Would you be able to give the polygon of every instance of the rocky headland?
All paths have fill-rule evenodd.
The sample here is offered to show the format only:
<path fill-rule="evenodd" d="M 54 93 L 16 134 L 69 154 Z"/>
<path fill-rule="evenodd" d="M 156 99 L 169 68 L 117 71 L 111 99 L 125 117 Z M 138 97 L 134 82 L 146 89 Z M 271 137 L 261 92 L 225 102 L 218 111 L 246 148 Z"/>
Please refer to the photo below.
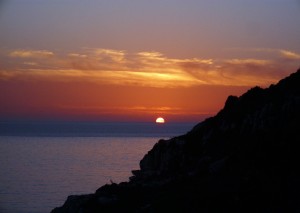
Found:
<path fill-rule="evenodd" d="M 133 175 L 128 182 L 117 184 L 104 185 L 93 194 L 85 195 L 70 195 L 62 207 L 55 208 L 51 213 L 85 213 L 108 212 L 300 212 L 300 80 L 300 68 L 297 72 L 282 80 L 277 84 L 265 89 L 254 87 L 240 97 L 229 96 L 224 107 L 216 116 L 209 118 L 195 126 L 191 131 L 184 135 L 167 140 L 160 140 L 144 157 L 140 162 L 140 170 L 132 171 Z"/>

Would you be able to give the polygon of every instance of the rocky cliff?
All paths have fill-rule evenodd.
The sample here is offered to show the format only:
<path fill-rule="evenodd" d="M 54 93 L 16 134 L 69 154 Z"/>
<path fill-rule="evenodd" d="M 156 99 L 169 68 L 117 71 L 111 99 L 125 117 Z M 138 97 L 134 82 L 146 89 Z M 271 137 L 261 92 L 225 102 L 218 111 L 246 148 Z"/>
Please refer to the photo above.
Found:
<path fill-rule="evenodd" d="M 160 140 L 144 157 L 140 163 L 140 170 L 134 171 L 130 181 L 125 183 L 106 185 L 98 189 L 94 194 L 75 196 L 70 196 L 62 207 L 54 209 L 51 213 L 104 212 L 300 212 L 300 153 L 300 124 L 300 70 L 266 89 L 256 87 L 251 89 L 240 97 L 229 96 L 224 107 L 217 115 L 202 122 L 196 126 L 187 134 L 167 140 Z"/>

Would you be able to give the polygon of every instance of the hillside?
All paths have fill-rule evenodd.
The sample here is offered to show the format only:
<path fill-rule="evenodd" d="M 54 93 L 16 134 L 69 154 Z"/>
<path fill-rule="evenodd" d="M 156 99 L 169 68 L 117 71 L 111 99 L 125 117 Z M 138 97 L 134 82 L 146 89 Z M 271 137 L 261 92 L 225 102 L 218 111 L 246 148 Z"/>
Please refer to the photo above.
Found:
<path fill-rule="evenodd" d="M 240 97 L 229 96 L 223 109 L 216 115 L 198 124 L 187 134 L 167 140 L 160 140 L 144 157 L 140 163 L 140 170 L 134 171 L 129 182 L 102 186 L 94 194 L 70 196 L 62 207 L 54 209 L 51 213 L 104 212 L 299 212 L 300 188 L 300 174 L 299 170 L 300 157 L 299 152 L 300 134 L 300 69 L 297 72 L 282 80 L 277 84 L 265 89 L 254 87 Z"/>

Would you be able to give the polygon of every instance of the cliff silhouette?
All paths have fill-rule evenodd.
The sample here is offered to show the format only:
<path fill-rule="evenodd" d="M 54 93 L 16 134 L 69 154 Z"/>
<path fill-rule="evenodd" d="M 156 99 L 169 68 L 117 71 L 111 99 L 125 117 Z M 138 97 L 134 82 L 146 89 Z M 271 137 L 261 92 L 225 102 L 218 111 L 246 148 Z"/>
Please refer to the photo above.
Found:
<path fill-rule="evenodd" d="M 132 171 L 133 175 L 128 182 L 106 185 L 98 189 L 94 194 L 69 196 L 64 205 L 53 210 L 52 213 L 60 213 L 123 212 L 300 212 L 300 124 L 300 69 L 295 73 L 266 89 L 255 87 L 239 97 L 229 96 L 224 107 L 216 116 L 209 118 L 195 126 L 191 131 L 184 135 L 167 140 L 160 140 L 144 157 L 140 162 L 140 170 Z"/>

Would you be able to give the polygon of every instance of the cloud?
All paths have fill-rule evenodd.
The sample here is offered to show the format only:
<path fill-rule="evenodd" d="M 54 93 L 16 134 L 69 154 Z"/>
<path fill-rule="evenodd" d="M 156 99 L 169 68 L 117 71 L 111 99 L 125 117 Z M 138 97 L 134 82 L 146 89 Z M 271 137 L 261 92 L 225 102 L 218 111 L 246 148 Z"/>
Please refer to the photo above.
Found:
<path fill-rule="evenodd" d="M 140 52 L 132 54 L 119 50 L 95 48 L 86 48 L 81 51 L 65 54 L 55 55 L 51 51 L 43 50 L 17 50 L 11 51 L 9 55 L 11 59 L 15 59 L 11 65 L 0 69 L 0 79 L 17 79 L 36 80 L 40 79 L 52 81 L 87 81 L 101 84 L 124 85 L 133 85 L 151 87 L 189 87 L 201 85 L 244 86 L 256 86 L 254 85 L 266 86 L 276 82 L 283 77 L 297 69 L 300 55 L 296 53 L 286 50 L 254 49 L 250 51 L 256 51 L 272 53 L 267 56 L 260 57 L 223 59 L 203 58 L 170 58 L 158 52 Z M 277 57 L 271 56 L 277 51 Z M 280 59 L 287 59 L 285 62 Z"/>
<path fill-rule="evenodd" d="M 80 58 L 87 58 L 87 55 L 83 54 L 73 53 L 69 53 L 68 55 L 69 57 Z"/>
<path fill-rule="evenodd" d="M 112 60 L 113 61 L 118 62 L 122 62 L 124 60 L 125 52 L 123 51 L 114 50 L 110 49 L 95 49 L 93 50 L 95 55 L 101 59 L 106 59 L 108 58 Z"/>
<path fill-rule="evenodd" d="M 9 80 L 21 75 L 21 74 L 23 74 L 16 71 L 10 71 L 4 70 L 0 70 L 0 80 L 5 80 L 3 81 Z"/>
<path fill-rule="evenodd" d="M 58 104 L 57 108 L 69 111 L 86 112 L 90 113 L 91 114 L 116 114 L 116 112 L 121 113 L 119 114 L 126 113 L 131 113 L 136 114 L 136 113 L 145 115 L 146 114 L 152 115 L 154 114 L 175 115 L 182 115 L 186 116 L 187 112 L 187 109 L 185 108 L 170 106 L 144 106 L 140 105 L 136 106 L 108 106 L 110 107 L 104 106 L 78 106 L 74 105 Z M 213 113 L 211 112 L 199 112 L 199 110 L 197 110 L 189 109 L 188 111 L 190 115 L 209 115 Z"/>
<path fill-rule="evenodd" d="M 300 54 L 295 53 L 291 51 L 285 50 L 281 50 L 280 52 L 282 56 L 283 57 L 287 59 L 296 60 L 300 60 Z"/>
<path fill-rule="evenodd" d="M 15 50 L 11 52 L 10 51 L 9 56 L 13 57 L 28 58 L 45 58 L 54 56 L 54 53 L 50 51 L 42 50 Z"/>
<path fill-rule="evenodd" d="M 156 60 L 159 59 L 159 60 L 163 58 L 163 54 L 158 52 L 154 52 L 154 51 L 152 52 L 141 52 L 137 53 L 137 55 L 143 58 L 151 59 L 154 60 L 152 59 Z"/>
<path fill-rule="evenodd" d="M 39 64 L 35 62 L 25 62 L 22 64 L 30 66 L 37 66 Z"/>
<path fill-rule="evenodd" d="M 126 55 L 124 51 L 120 51 L 108 49 L 94 48 L 86 48 L 84 53 L 70 53 L 68 54 L 68 58 L 64 61 L 66 66 L 71 68 L 74 69 L 84 70 L 88 71 L 99 70 L 123 70 L 124 68 L 124 63 L 126 63 L 125 55 L 126 57 Z"/>
<path fill-rule="evenodd" d="M 234 65 L 251 66 L 263 66 L 270 65 L 272 62 L 269 60 L 255 59 L 251 59 L 251 58 L 249 59 L 235 59 L 225 60 L 225 64 L 226 63 Z"/>

